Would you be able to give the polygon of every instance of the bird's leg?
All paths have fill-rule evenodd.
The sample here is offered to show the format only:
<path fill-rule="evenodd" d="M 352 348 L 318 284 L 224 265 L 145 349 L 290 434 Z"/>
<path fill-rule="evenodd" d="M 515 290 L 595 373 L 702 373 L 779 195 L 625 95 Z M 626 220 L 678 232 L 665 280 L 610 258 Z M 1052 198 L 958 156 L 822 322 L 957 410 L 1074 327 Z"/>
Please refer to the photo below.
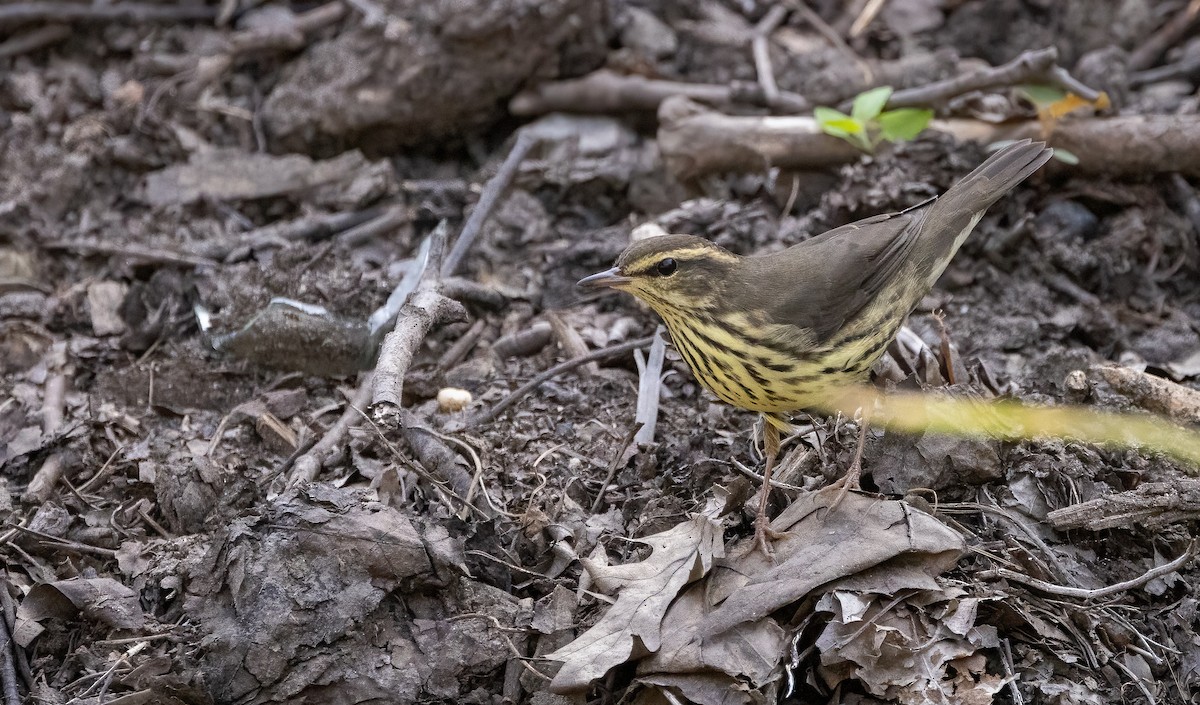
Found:
<path fill-rule="evenodd" d="M 771 477 L 780 449 L 780 431 L 770 420 L 764 416 L 764 446 L 765 464 L 763 482 L 757 515 L 754 523 L 755 529 L 755 546 L 766 555 L 771 556 L 771 550 L 767 542 L 768 538 L 778 538 L 780 534 L 769 528 L 770 521 L 767 511 L 768 503 L 771 487 Z"/>
<path fill-rule="evenodd" d="M 831 511 L 839 505 L 849 491 L 860 489 L 859 481 L 861 473 L 861 462 L 869 425 L 867 414 L 864 409 L 860 417 L 860 427 L 855 451 L 850 465 L 846 473 L 842 478 L 825 488 L 825 490 L 837 490 L 837 494 L 827 508 Z"/>

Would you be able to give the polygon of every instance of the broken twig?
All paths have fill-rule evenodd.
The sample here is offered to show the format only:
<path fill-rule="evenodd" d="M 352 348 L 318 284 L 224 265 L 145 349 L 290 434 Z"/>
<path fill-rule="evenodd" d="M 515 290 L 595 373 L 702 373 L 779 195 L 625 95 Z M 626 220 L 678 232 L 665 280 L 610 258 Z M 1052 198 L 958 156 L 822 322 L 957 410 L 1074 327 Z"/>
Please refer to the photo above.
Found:
<path fill-rule="evenodd" d="M 375 370 L 369 412 L 373 421 L 386 428 L 395 428 L 399 422 L 398 413 L 401 407 L 404 378 L 421 343 L 435 326 L 465 320 L 466 312 L 461 304 L 440 294 L 442 262 L 447 227 L 444 221 L 430 235 L 428 258 L 416 289 L 399 310 L 395 325 L 383 340 Z"/>

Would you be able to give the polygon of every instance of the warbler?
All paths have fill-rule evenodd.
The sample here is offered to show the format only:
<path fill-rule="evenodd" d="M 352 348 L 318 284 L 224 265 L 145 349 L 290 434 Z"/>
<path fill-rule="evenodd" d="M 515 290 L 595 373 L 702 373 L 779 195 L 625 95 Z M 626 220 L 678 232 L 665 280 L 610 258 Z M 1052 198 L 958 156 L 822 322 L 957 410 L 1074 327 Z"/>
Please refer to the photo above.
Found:
<path fill-rule="evenodd" d="M 829 231 L 777 253 L 741 257 L 701 237 L 675 234 L 653 237 L 633 243 L 619 256 L 614 267 L 580 280 L 580 287 L 609 287 L 632 294 L 650 306 L 664 321 L 676 348 L 698 381 L 718 397 L 733 406 L 760 412 L 764 418 L 764 484 L 755 525 L 756 544 L 767 551 L 769 482 L 779 452 L 780 432 L 790 429 L 788 414 L 817 406 L 822 397 L 838 386 L 862 381 L 889 345 L 905 319 L 933 285 L 989 207 L 1048 161 L 1054 153 L 1043 143 L 1023 139 L 999 150 L 939 197 L 900 212 L 873 216 Z M 844 491 L 857 485 L 866 424 L 862 422 L 856 455 L 844 478 L 834 485 Z"/>

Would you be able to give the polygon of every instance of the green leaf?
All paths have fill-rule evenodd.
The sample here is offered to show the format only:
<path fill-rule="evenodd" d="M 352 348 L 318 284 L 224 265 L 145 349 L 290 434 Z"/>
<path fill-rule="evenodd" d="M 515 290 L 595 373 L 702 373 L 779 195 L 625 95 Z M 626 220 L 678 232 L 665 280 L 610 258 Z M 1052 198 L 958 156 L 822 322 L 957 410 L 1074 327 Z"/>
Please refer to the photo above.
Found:
<path fill-rule="evenodd" d="M 1079 158 L 1071 152 L 1061 148 L 1054 148 L 1052 157 L 1066 164 L 1073 166 L 1079 164 Z"/>
<path fill-rule="evenodd" d="M 827 130 L 832 129 L 854 135 L 863 134 L 865 131 L 865 127 L 861 122 L 848 117 L 843 119 L 828 122 L 824 126 Z"/>
<path fill-rule="evenodd" d="M 818 107 L 814 109 L 814 117 L 821 128 L 826 134 L 845 139 L 853 135 L 862 134 L 865 130 L 865 124 L 832 108 Z"/>
<path fill-rule="evenodd" d="M 892 142 L 899 140 L 912 140 L 928 126 L 934 115 L 933 111 L 928 109 L 902 108 L 881 113 L 878 119 L 882 136 L 886 140 Z"/>
<path fill-rule="evenodd" d="M 1021 93 L 1033 103 L 1039 106 L 1052 104 L 1066 97 L 1067 92 L 1060 88 L 1055 86 L 1031 84 L 1026 84 L 1018 87 Z"/>
<path fill-rule="evenodd" d="M 843 120 L 851 120 L 849 116 L 835 109 L 827 107 L 816 107 L 813 111 L 813 117 L 821 126 Z"/>
<path fill-rule="evenodd" d="M 890 86 L 883 86 L 860 93 L 854 100 L 851 115 L 856 119 L 865 123 L 877 117 L 881 112 L 894 91 Z"/>

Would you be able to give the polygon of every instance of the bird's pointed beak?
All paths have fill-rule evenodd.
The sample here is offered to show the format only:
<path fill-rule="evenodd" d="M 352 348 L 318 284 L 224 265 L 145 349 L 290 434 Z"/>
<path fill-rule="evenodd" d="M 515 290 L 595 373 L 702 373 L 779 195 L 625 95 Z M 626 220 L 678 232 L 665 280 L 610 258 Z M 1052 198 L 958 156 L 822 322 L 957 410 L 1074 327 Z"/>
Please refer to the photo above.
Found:
<path fill-rule="evenodd" d="M 632 278 L 622 275 L 618 266 L 613 268 L 597 273 L 580 280 L 577 284 L 577 286 L 588 288 L 617 288 L 624 284 L 631 282 Z"/>

